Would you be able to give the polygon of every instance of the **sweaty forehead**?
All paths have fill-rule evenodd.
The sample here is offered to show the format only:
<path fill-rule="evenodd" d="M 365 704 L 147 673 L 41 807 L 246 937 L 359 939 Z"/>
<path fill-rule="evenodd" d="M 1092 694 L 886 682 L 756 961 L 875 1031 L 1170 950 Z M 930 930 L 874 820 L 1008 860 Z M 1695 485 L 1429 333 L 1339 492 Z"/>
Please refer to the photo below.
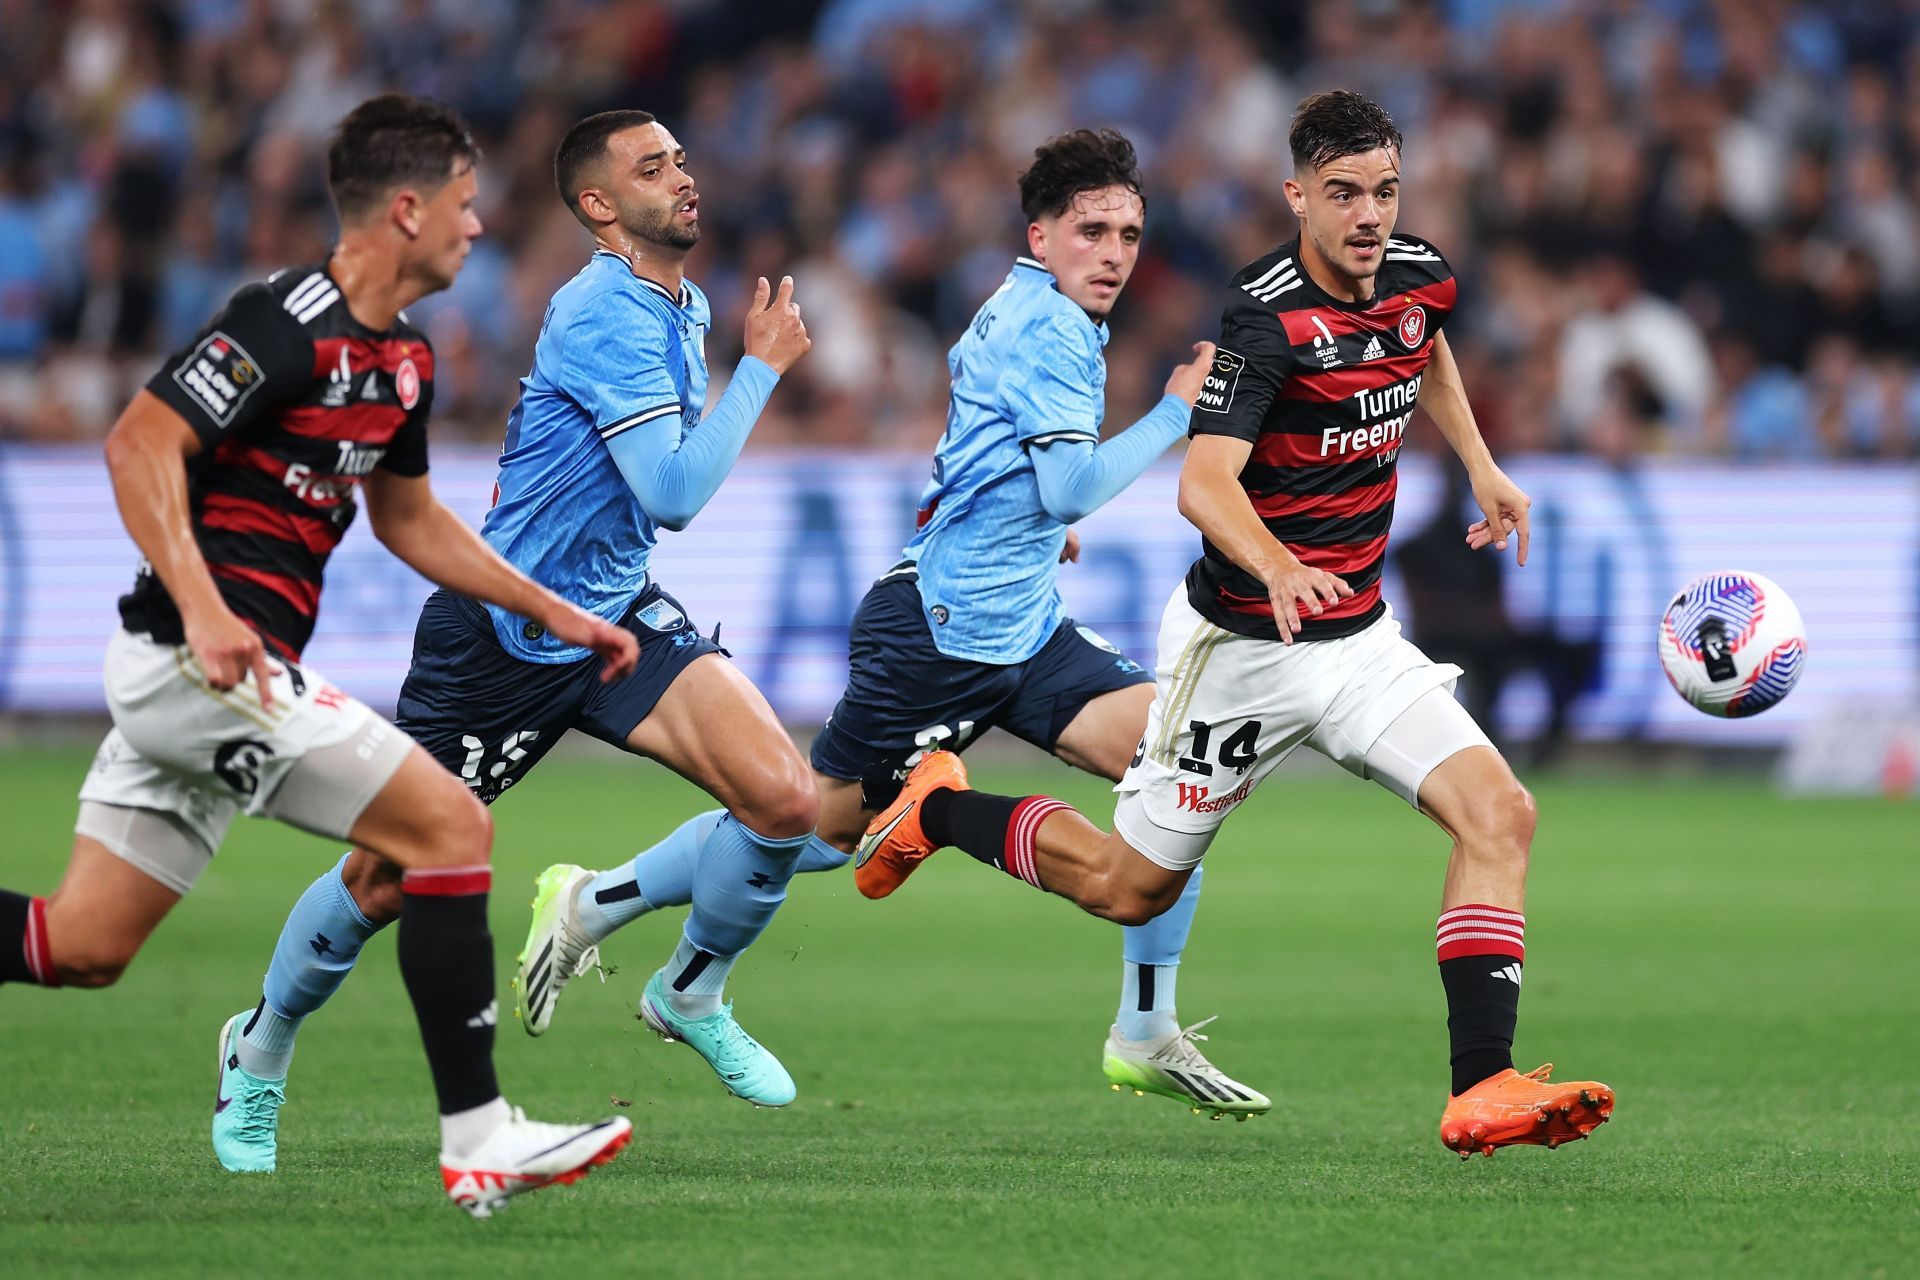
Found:
<path fill-rule="evenodd" d="M 1144 206 L 1139 195 L 1125 186 L 1117 184 L 1081 192 L 1075 195 L 1062 215 L 1063 221 L 1074 224 L 1091 221 L 1113 221 L 1137 224 L 1143 220 Z"/>
<path fill-rule="evenodd" d="M 1379 148 L 1372 151 L 1337 157 L 1318 167 L 1314 175 L 1319 182 L 1339 181 L 1367 187 L 1399 178 L 1399 155 L 1395 148 Z"/>

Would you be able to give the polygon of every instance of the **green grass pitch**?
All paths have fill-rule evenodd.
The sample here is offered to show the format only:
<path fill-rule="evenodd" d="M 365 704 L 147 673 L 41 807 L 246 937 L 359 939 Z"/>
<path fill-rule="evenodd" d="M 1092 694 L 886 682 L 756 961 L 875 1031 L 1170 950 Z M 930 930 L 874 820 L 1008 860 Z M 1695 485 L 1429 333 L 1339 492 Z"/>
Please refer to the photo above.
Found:
<path fill-rule="evenodd" d="M 599 1116 L 623 1099 L 638 1131 L 629 1153 L 576 1188 L 539 1193 L 485 1224 L 470 1221 L 439 1195 L 429 1081 L 387 937 L 301 1039 L 276 1176 L 227 1176 L 207 1147 L 215 1032 L 226 1015 L 251 1003 L 286 906 L 333 854 L 323 842 L 247 821 L 119 987 L 100 993 L 0 990 L 0 1270 L 17 1275 L 835 1276 L 1910 1275 L 1920 1271 L 1920 841 L 1911 804 L 1779 800 L 1755 782 L 1702 779 L 1542 777 L 1518 1059 L 1609 1081 L 1621 1098 L 1613 1123 L 1557 1153 L 1525 1148 L 1463 1165 L 1435 1137 L 1446 1082 L 1443 1007 L 1431 946 L 1444 840 L 1387 795 L 1340 776 L 1280 777 L 1235 815 L 1215 847 L 1180 995 L 1187 1021 L 1218 1013 L 1207 1048 L 1223 1066 L 1276 1097 L 1274 1113 L 1243 1125 L 1108 1091 L 1097 1064 L 1118 983 L 1118 931 L 950 853 L 885 904 L 860 900 L 847 873 L 805 877 L 731 985 L 742 1020 L 793 1069 L 801 1099 L 778 1113 L 730 1101 L 691 1050 L 658 1042 L 633 1016 L 633 1001 L 676 937 L 678 912 L 642 919 L 606 948 L 611 979 L 575 983 L 543 1041 L 503 1025 L 498 1060 L 509 1097 L 543 1119 Z M 552 860 L 610 865 L 705 806 L 696 792 L 651 764 L 558 758 L 500 804 L 494 923 L 503 997 L 535 871 Z M 46 893 L 64 864 L 83 752 L 0 755 L 6 817 L 1 884 Z M 981 773 L 992 789 L 1051 790 L 1107 817 L 1103 789 L 1049 761 L 1024 756 Z"/>

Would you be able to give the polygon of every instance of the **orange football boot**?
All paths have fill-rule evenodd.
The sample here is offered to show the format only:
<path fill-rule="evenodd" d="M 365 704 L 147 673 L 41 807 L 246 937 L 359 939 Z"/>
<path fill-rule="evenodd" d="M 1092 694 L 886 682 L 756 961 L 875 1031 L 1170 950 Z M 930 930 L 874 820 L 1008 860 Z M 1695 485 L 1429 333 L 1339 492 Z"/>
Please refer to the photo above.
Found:
<path fill-rule="evenodd" d="M 1477 1084 L 1461 1095 L 1450 1097 L 1440 1125 L 1441 1142 L 1467 1160 L 1476 1150 L 1491 1158 L 1498 1147 L 1521 1144 L 1544 1145 L 1553 1150 L 1565 1142 L 1582 1139 L 1610 1118 L 1615 1099 L 1612 1089 L 1596 1081 L 1549 1082 L 1552 1063 L 1523 1074 L 1509 1068 Z"/>
<path fill-rule="evenodd" d="M 854 873 L 857 889 L 870 900 L 884 898 L 899 888 L 918 865 L 938 850 L 921 829 L 918 810 L 927 793 L 936 789 L 969 790 L 966 771 L 959 756 L 947 750 L 928 751 L 910 773 L 894 803 L 873 820 L 855 850 Z"/>

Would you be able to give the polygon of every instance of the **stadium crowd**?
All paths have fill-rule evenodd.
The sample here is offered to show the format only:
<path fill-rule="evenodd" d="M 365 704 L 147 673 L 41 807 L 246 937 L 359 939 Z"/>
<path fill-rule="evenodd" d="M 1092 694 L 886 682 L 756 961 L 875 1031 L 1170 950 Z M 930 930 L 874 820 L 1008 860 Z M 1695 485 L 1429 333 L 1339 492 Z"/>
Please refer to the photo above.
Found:
<path fill-rule="evenodd" d="M 324 256 L 333 231 L 322 183 L 326 135 L 353 103 L 388 86 L 433 95 L 468 114 L 485 149 L 481 212 L 487 228 L 455 288 L 416 309 L 440 353 L 435 435 L 497 442 L 549 295 L 583 260 L 586 239 L 554 195 L 550 157 L 572 118 L 617 104 L 654 110 L 690 150 L 706 237 L 689 266 L 715 302 L 714 369 L 730 368 L 753 276 L 792 273 L 816 346 L 762 420 L 756 444 L 926 449 L 945 421 L 945 349 L 1024 244 L 1013 179 L 1037 142 L 1070 126 L 1113 124 L 1136 140 L 1149 186 L 1149 237 L 1109 346 L 1111 418 L 1131 421 L 1194 339 L 1214 337 L 1225 279 L 1295 229 L 1282 194 L 1289 115 L 1303 93 L 1350 86 L 1388 105 L 1407 137 L 1402 228 L 1439 244 L 1462 277 L 1462 304 L 1448 330 L 1495 448 L 1772 459 L 1920 456 L 1920 4 L 1908 0 L 928 0 L 174 0 L 0 0 L 0 440 L 95 440 L 161 352 L 185 341 L 238 283 Z"/>

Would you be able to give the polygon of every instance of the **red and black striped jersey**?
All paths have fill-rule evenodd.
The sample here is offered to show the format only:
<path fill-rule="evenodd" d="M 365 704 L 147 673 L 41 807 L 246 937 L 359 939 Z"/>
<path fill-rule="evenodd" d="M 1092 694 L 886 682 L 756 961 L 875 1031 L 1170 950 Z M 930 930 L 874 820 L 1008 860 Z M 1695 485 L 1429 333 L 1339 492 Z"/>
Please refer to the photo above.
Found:
<path fill-rule="evenodd" d="M 283 271 L 266 282 L 245 286 L 193 341 L 166 361 L 145 388 L 183 416 L 206 446 L 186 461 L 195 540 L 227 605 L 283 657 L 297 660 L 315 625 L 325 563 L 355 516 L 354 489 L 376 466 L 407 477 L 427 471 L 426 422 L 432 401 L 433 355 L 426 337 L 403 319 L 380 333 L 355 321 L 337 284 L 324 265 Z M 119 601 L 123 624 L 166 644 L 184 642 L 179 613 L 159 578 L 143 563 L 132 591 Z"/>
<path fill-rule="evenodd" d="M 1298 638 L 1321 641 L 1358 632 L 1383 613 L 1379 585 L 1397 486 L 1396 463 L 1438 332 L 1455 305 L 1456 283 L 1444 258 L 1424 240 L 1398 233 L 1387 241 L 1372 301 L 1356 303 L 1335 299 L 1317 286 L 1299 262 L 1297 238 L 1238 272 L 1229 288 L 1216 361 L 1191 416 L 1190 435 L 1230 435 L 1253 444 L 1240 478 L 1248 499 L 1271 533 L 1305 564 L 1341 575 L 1356 594 L 1305 620 Z M 1187 576 L 1189 601 L 1202 616 L 1239 635 L 1279 639 L 1265 584 L 1208 542 Z"/>

